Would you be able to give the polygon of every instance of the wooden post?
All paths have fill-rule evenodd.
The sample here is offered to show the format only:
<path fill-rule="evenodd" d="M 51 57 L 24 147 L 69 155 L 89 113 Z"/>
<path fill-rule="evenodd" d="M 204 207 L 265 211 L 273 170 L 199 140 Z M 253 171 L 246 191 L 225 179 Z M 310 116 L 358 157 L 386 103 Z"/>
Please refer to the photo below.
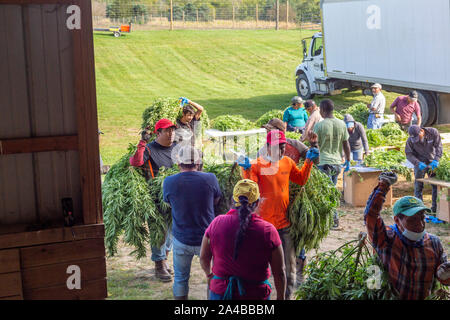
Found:
<path fill-rule="evenodd" d="M 276 30 L 279 30 L 279 0 L 276 0 Z"/>
<path fill-rule="evenodd" d="M 258 21 L 259 17 L 258 8 L 258 3 L 256 3 L 256 27 L 258 27 Z"/>
<path fill-rule="evenodd" d="M 196 16 L 197 28 L 199 24 L 199 18 L 198 7 L 196 10 Z"/>
<path fill-rule="evenodd" d="M 182 17 L 183 25 L 185 24 L 185 13 L 183 9 L 182 13 Z"/>
<path fill-rule="evenodd" d="M 173 0 L 170 0 L 170 30 L 173 30 Z"/>
<path fill-rule="evenodd" d="M 235 26 L 235 8 L 233 4 L 232 11 L 232 23 L 234 29 Z"/>
<path fill-rule="evenodd" d="M 288 30 L 289 26 L 289 0 L 287 0 L 286 5 L 286 30 Z"/>
<path fill-rule="evenodd" d="M 216 10 L 214 6 L 213 9 L 213 23 L 216 19 Z"/>

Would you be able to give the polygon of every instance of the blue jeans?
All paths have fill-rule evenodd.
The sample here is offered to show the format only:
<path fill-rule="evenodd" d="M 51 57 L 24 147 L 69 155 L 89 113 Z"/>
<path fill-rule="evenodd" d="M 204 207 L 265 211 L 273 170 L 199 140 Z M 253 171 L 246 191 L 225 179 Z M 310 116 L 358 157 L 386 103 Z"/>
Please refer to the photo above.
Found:
<path fill-rule="evenodd" d="M 376 118 L 375 114 L 371 113 L 370 113 L 368 118 L 367 127 L 369 129 L 380 129 L 382 126 L 382 121 L 384 116 L 383 114 L 379 114 L 379 118 Z"/>
<path fill-rule="evenodd" d="M 208 300 L 223 300 L 223 295 L 220 295 L 215 293 L 210 290 L 209 291 Z M 265 300 L 270 300 L 270 294 L 267 299 Z"/>
<path fill-rule="evenodd" d="M 305 127 L 303 126 L 301 127 L 293 126 L 289 124 L 287 124 L 286 131 L 293 132 L 300 131 L 298 132 L 302 133 Z"/>
<path fill-rule="evenodd" d="M 358 165 L 359 164 L 361 163 L 363 159 L 362 154 L 363 156 L 363 149 L 361 148 L 362 149 L 355 150 L 351 152 L 351 160 L 356 161 Z"/>
<path fill-rule="evenodd" d="M 165 243 L 160 247 L 151 246 L 151 253 L 152 251 L 151 260 L 154 261 L 160 261 L 165 260 L 167 259 L 166 252 L 167 251 L 171 251 L 172 249 L 172 234 L 171 229 L 169 229 L 167 234 Z"/>
<path fill-rule="evenodd" d="M 189 282 L 191 267 L 192 260 L 195 255 L 200 256 L 200 250 L 201 246 L 192 246 L 186 245 L 182 243 L 175 238 L 173 238 L 173 261 L 174 273 L 173 294 L 175 297 L 180 296 L 187 296 L 189 291 Z"/>
<path fill-rule="evenodd" d="M 430 169 L 420 170 L 418 166 L 414 166 L 414 171 L 415 179 L 418 179 L 424 178 L 426 174 L 430 177 L 434 177 L 435 175 L 436 174 L 432 174 Z M 422 200 L 423 202 L 423 182 L 419 182 L 415 180 L 414 185 L 414 196 Z M 432 206 L 431 208 L 433 212 L 436 212 L 437 208 L 437 198 L 438 194 L 437 187 L 436 185 L 432 185 Z"/>
<path fill-rule="evenodd" d="M 338 184 L 337 183 L 338 177 L 341 171 L 341 166 L 339 165 L 331 165 L 325 164 L 317 167 L 328 176 L 329 176 L 334 185 Z"/>

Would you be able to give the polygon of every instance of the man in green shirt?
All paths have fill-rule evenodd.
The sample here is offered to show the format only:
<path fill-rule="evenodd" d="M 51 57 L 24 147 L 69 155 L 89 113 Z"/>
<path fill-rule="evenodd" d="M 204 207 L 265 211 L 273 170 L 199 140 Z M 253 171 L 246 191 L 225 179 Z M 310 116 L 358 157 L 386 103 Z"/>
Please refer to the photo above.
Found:
<path fill-rule="evenodd" d="M 350 156 L 351 152 L 350 145 L 348 141 L 349 137 L 345 122 L 334 117 L 334 105 L 332 101 L 328 99 L 326 99 L 320 102 L 320 113 L 324 120 L 317 123 L 314 127 L 313 132 L 317 134 L 317 138 L 320 152 L 320 161 L 318 167 L 319 169 L 329 176 L 335 186 L 341 170 L 341 166 L 342 158 L 341 159 L 342 149 L 344 152 L 346 161 L 344 165 L 344 172 L 349 170 L 350 166 Z M 335 212 L 334 223 L 334 228 L 338 228 L 339 222 L 337 212 Z"/>

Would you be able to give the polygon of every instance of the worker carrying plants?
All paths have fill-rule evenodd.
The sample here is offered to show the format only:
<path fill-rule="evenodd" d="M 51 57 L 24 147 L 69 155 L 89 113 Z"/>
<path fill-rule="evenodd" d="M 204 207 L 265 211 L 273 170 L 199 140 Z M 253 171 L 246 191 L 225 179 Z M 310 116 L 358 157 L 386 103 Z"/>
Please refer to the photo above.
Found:
<path fill-rule="evenodd" d="M 180 104 L 182 108 L 182 117 L 176 120 L 177 128 L 175 132 L 175 142 L 180 143 L 183 141 L 188 141 L 190 138 L 192 146 L 195 146 L 195 140 L 201 132 L 201 123 L 200 121 L 201 115 L 204 110 L 202 106 L 184 97 L 180 97 Z"/>
<path fill-rule="evenodd" d="M 248 179 L 244 179 L 237 182 L 233 191 L 233 199 L 235 204 L 226 215 L 220 215 L 216 217 L 207 229 L 202 241 L 200 260 L 201 265 L 208 279 L 209 295 L 209 300 L 270 300 L 271 286 L 268 280 L 270 276 L 269 265 L 272 270 L 277 294 L 277 300 L 285 300 L 286 278 L 282 244 L 279 234 L 272 224 L 263 220 L 260 215 L 260 193 L 257 183 Z M 212 273 L 211 270 L 211 260 L 213 260 Z"/>
<path fill-rule="evenodd" d="M 422 191 L 423 193 L 423 182 L 416 181 L 425 177 L 426 173 L 430 177 L 435 177 L 434 171 L 438 166 L 443 153 L 443 148 L 440 135 L 437 129 L 429 127 L 421 128 L 417 125 L 413 125 L 408 129 L 409 136 L 405 148 L 406 157 L 414 166 L 415 183 L 414 184 L 414 196 L 422 200 L 423 200 Z M 438 196 L 437 186 L 432 185 L 432 206 L 431 210 L 435 213 L 437 209 L 437 194 Z"/>
<path fill-rule="evenodd" d="M 174 162 L 172 152 L 176 144 L 174 141 L 174 133 L 176 125 L 168 119 L 161 119 L 155 123 L 154 133 L 156 133 L 156 139 L 149 143 L 151 137 L 151 133 L 147 129 L 142 131 L 141 135 L 141 139 L 137 147 L 137 151 L 130 159 L 130 165 L 137 167 L 141 167 L 147 180 L 154 178 L 158 173 L 160 167 L 172 168 Z M 165 243 L 160 248 L 151 246 L 152 253 L 151 260 L 155 262 L 155 274 L 158 279 L 164 282 L 171 282 L 173 271 L 167 266 L 167 258 L 168 254 L 172 248 L 172 239 L 171 232 L 168 232 Z"/>
<path fill-rule="evenodd" d="M 286 138 L 286 142 L 285 155 L 291 158 L 295 163 L 299 163 L 300 159 L 305 159 L 307 152 L 309 148 L 304 144 L 298 140 Z M 279 130 L 285 133 L 286 131 L 286 124 L 281 120 L 277 118 L 273 118 L 266 124 L 261 127 L 265 128 L 267 132 L 274 130 Z M 258 157 L 261 156 L 267 159 L 267 147 L 265 144 L 258 152 Z M 318 145 L 312 145 L 313 148 Z"/>
<path fill-rule="evenodd" d="M 328 176 L 329 176 L 335 186 L 337 184 L 338 176 L 341 172 L 342 150 L 345 157 L 344 172 L 350 171 L 350 156 L 351 150 L 349 142 L 349 134 L 347 130 L 345 122 L 334 117 L 334 103 L 329 99 L 321 100 L 320 107 L 320 112 L 324 120 L 316 124 L 313 130 L 316 135 L 314 139 L 309 140 L 314 143 L 317 138 L 320 152 L 320 160 L 318 168 Z M 333 229 L 339 228 L 339 218 L 337 212 L 335 210 Z"/>
<path fill-rule="evenodd" d="M 379 129 L 382 127 L 386 102 L 385 97 L 382 92 L 382 87 L 380 83 L 376 83 L 371 86 L 371 89 L 373 94 L 373 98 L 371 103 L 367 105 L 369 111 L 369 115 L 367 123 L 367 129 Z"/>
<path fill-rule="evenodd" d="M 314 101 L 315 100 L 307 100 L 304 105 L 305 106 L 305 110 L 309 113 L 309 116 L 304 128 L 303 133 L 300 140 L 302 142 L 304 142 L 308 140 L 311 132 L 312 132 L 315 125 L 317 123 L 323 120 L 322 116 L 321 116 L 319 108 Z"/>
<path fill-rule="evenodd" d="M 391 105 L 390 108 L 391 112 L 395 114 L 395 121 L 401 126 L 402 130 L 407 131 L 412 124 L 413 115 L 415 112 L 417 119 L 417 125 L 421 126 L 422 121 L 421 112 L 420 106 L 418 102 L 418 95 L 417 91 L 413 90 L 408 95 L 404 96 L 397 97 Z"/>
<path fill-rule="evenodd" d="M 306 123 L 308 116 L 306 111 L 303 105 L 304 102 L 300 96 L 296 96 L 292 98 L 292 106 L 287 108 L 284 112 L 283 116 L 283 120 L 286 124 L 287 131 L 302 132 Z"/>
<path fill-rule="evenodd" d="M 165 178 L 163 185 L 163 199 L 171 206 L 172 218 L 173 254 L 174 279 L 173 288 L 173 293 L 175 300 L 187 300 L 189 291 L 189 282 L 192 260 L 195 255 L 199 256 L 201 243 L 205 231 L 215 217 L 214 207 L 220 200 L 221 196 L 221 192 L 217 178 L 213 173 L 200 172 L 199 169 L 202 163 L 202 156 L 200 151 L 188 144 L 181 147 L 177 152 L 178 156 L 177 162 L 180 169 L 180 173 Z"/>
<path fill-rule="evenodd" d="M 379 182 L 370 196 L 366 207 L 364 216 L 369 238 L 374 246 L 383 265 L 389 276 L 390 283 L 395 290 L 398 297 L 405 300 L 415 300 L 424 299 L 430 295 L 434 281 L 438 280 L 445 285 L 450 285 L 450 265 L 439 238 L 425 231 L 425 213 L 432 211 L 425 206 L 421 200 L 415 197 L 407 196 L 396 201 L 393 208 L 395 225 L 386 226 L 380 214 L 387 194 L 392 186 L 397 180 L 396 174 L 391 172 L 385 172 L 379 175 Z"/>
<path fill-rule="evenodd" d="M 289 233 L 289 229 L 290 223 L 287 216 L 287 211 L 289 203 L 289 182 L 291 181 L 302 186 L 306 184 L 309 178 L 313 164 L 313 160 L 320 156 L 318 149 L 314 148 L 309 149 L 306 155 L 306 160 L 300 170 L 291 158 L 285 156 L 286 142 L 285 134 L 279 130 L 273 130 L 268 132 L 267 137 L 267 158 L 260 157 L 250 163 L 248 162 L 248 158 L 238 164 L 243 167 L 242 177 L 255 181 L 258 184 L 262 199 L 258 208 L 258 212 L 264 220 L 273 224 L 278 231 L 282 241 L 287 277 L 287 284 L 285 298 L 289 300 L 296 284 L 296 263 L 295 246 Z"/>
<path fill-rule="evenodd" d="M 292 139 L 286 138 L 285 156 L 290 157 L 297 165 L 301 159 L 306 160 L 306 155 L 309 149 L 306 145 L 296 139 Z M 298 286 L 303 282 L 304 278 L 303 271 L 306 264 L 306 254 L 304 248 L 302 248 L 296 260 L 296 286 Z M 279 130 L 285 133 L 285 123 L 279 119 L 273 118 L 267 123 L 268 124 L 261 126 L 267 130 L 267 133 L 272 130 Z M 258 152 L 258 157 L 261 156 L 267 161 L 269 161 L 267 158 L 267 148 L 265 144 Z M 313 160 L 314 164 L 318 164 L 319 158 Z M 317 143 L 311 143 L 311 147 L 317 147 Z M 309 135 L 314 135 L 314 132 L 309 132 Z M 317 106 L 315 112 L 319 112 Z M 309 121 L 312 119 L 311 117 L 307 120 Z M 307 102 L 313 100 L 308 100 Z"/>
<path fill-rule="evenodd" d="M 349 134 L 349 138 L 348 141 L 350 145 L 351 153 L 351 160 L 356 161 L 358 164 L 362 162 L 363 158 L 363 151 L 366 157 L 369 153 L 369 146 L 368 141 L 364 127 L 361 123 L 355 121 L 351 114 L 346 114 L 344 117 L 344 121 L 347 127 L 347 130 Z"/>

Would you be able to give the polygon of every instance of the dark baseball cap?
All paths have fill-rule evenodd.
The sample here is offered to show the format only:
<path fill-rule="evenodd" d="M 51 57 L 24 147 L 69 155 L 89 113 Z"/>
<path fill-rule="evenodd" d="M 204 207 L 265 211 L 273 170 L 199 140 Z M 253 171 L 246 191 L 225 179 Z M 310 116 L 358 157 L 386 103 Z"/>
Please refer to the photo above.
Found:
<path fill-rule="evenodd" d="M 414 99 L 418 99 L 418 95 L 417 91 L 413 90 L 414 91 L 410 91 L 408 95 L 410 98 Z"/>
<path fill-rule="evenodd" d="M 419 141 L 420 140 L 420 136 L 419 135 L 421 130 L 420 126 L 416 125 L 409 126 L 408 133 L 413 143 L 415 143 Z"/>

